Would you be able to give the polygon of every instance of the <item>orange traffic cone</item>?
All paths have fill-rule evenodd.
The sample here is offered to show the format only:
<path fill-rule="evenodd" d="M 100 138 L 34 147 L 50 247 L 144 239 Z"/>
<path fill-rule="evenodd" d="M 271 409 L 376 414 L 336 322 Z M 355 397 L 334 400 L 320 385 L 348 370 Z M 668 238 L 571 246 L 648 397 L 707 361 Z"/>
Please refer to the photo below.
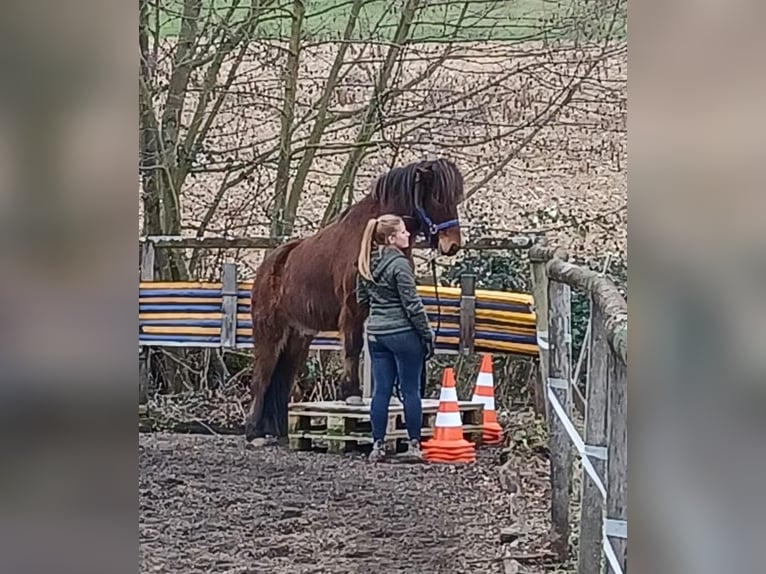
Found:
<path fill-rule="evenodd" d="M 459 409 L 453 369 L 448 367 L 443 372 L 439 406 L 434 426 L 434 433 L 431 439 L 422 443 L 421 448 L 426 461 L 451 463 L 458 462 L 475 462 L 475 445 L 464 439 L 462 421 Z"/>
<path fill-rule="evenodd" d="M 484 404 L 482 419 L 482 443 L 491 445 L 501 443 L 503 439 L 503 429 L 497 422 L 494 397 L 494 386 L 492 364 L 492 357 L 488 354 L 483 354 L 479 373 L 476 382 L 474 393 L 471 402 Z"/>

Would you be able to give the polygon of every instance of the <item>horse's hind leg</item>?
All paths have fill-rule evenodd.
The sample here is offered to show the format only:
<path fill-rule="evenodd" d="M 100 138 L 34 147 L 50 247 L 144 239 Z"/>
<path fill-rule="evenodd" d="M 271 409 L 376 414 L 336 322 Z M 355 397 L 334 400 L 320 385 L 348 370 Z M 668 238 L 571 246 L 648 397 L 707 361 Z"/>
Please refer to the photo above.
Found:
<path fill-rule="evenodd" d="M 262 418 L 264 431 L 275 437 L 287 437 L 288 431 L 288 413 L 289 399 L 296 377 L 305 365 L 310 350 L 310 346 L 313 339 L 313 335 L 302 335 L 293 330 L 289 334 L 272 375 L 270 383 L 265 393 Z"/>
<path fill-rule="evenodd" d="M 362 403 L 362 397 L 359 373 L 360 357 L 364 341 L 364 321 L 348 314 L 344 315 L 342 312 L 340 324 L 343 342 L 342 344 L 344 357 L 344 371 L 340 389 L 340 399 L 352 404 L 358 404 Z"/>
<path fill-rule="evenodd" d="M 283 346 L 288 333 L 283 330 L 273 330 L 267 336 L 267 330 L 259 330 L 253 335 L 253 363 L 251 384 L 250 388 L 251 394 L 251 402 L 245 425 L 245 436 L 248 443 L 258 438 L 264 438 L 268 433 L 264 423 L 264 409 L 266 396 Z"/>

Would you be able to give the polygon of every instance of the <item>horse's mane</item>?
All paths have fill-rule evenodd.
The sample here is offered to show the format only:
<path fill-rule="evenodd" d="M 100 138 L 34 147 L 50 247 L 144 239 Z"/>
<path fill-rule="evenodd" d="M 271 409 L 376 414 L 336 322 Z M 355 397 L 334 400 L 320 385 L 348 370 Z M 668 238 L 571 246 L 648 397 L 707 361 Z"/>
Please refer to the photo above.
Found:
<path fill-rule="evenodd" d="M 444 158 L 436 160 L 415 162 L 399 167 L 394 168 L 379 177 L 376 181 L 372 195 L 388 212 L 413 213 L 415 205 L 415 178 L 417 170 L 422 170 L 421 178 L 428 190 L 428 195 L 432 202 L 443 205 L 456 205 L 464 199 L 463 178 L 455 163 Z"/>
<path fill-rule="evenodd" d="M 369 197 L 382 206 L 384 212 L 410 214 L 414 212 L 415 202 L 415 178 L 417 170 L 423 170 L 422 176 L 430 201 L 442 205 L 456 205 L 464 200 L 464 184 L 462 175 L 456 165 L 448 159 L 432 160 L 415 162 L 399 167 L 395 167 L 378 177 L 374 184 L 372 192 Z M 338 222 L 344 220 L 354 205 L 348 205 L 333 221 Z"/>

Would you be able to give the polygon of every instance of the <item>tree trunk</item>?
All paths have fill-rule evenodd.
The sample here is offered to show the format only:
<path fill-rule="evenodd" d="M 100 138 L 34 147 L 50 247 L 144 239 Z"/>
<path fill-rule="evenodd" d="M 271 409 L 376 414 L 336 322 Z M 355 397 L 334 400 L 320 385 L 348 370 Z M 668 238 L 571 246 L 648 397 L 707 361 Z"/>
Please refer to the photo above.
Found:
<path fill-rule="evenodd" d="M 294 0 L 293 5 L 291 31 L 288 56 L 284 76 L 285 85 L 282 110 L 279 149 L 279 157 L 277 167 L 274 202 L 271 225 L 271 236 L 276 238 L 285 236 L 285 207 L 290 174 L 291 144 L 294 126 L 294 115 L 300 60 L 300 46 L 302 27 L 305 8 L 302 0 Z"/>

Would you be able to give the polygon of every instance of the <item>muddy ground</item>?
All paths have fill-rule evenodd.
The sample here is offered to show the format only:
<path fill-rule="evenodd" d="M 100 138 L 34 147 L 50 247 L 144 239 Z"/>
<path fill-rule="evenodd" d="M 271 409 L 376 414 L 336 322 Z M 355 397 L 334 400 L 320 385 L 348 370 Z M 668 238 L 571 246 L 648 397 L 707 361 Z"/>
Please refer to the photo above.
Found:
<path fill-rule="evenodd" d="M 291 451 L 280 447 L 257 450 L 245 449 L 243 437 L 157 434 L 139 434 L 140 572 L 305 574 L 334 573 L 462 573 L 549 572 L 557 569 L 536 555 L 547 548 L 547 495 L 544 456 L 530 462 L 524 470 L 524 488 L 530 499 L 526 522 L 530 531 L 515 545 L 500 542 L 500 528 L 510 526 L 507 494 L 502 490 L 498 476 L 498 450 L 484 447 L 478 451 L 477 463 L 463 467 L 442 465 L 368 464 L 362 455 L 335 455 Z M 510 564 L 509 555 L 519 559 L 519 564 Z"/>

